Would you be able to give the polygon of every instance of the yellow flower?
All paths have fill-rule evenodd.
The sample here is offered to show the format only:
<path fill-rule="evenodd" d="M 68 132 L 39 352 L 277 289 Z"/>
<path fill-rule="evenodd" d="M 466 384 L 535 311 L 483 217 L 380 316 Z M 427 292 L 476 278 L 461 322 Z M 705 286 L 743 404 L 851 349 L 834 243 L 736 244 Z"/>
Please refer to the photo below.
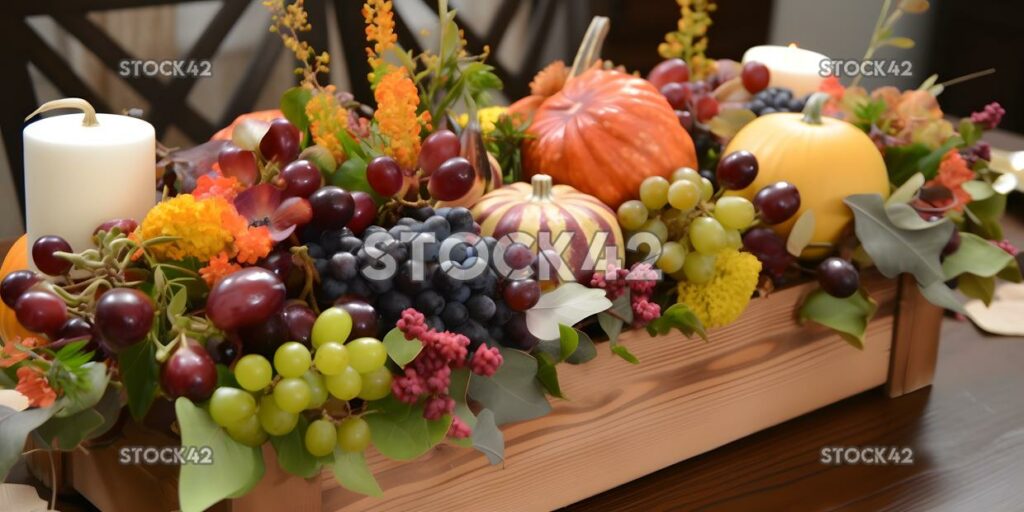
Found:
<path fill-rule="evenodd" d="M 306 114 L 310 121 L 310 129 L 314 143 L 330 151 L 336 162 L 341 163 L 347 158 L 338 135 L 348 130 L 349 114 L 348 110 L 339 104 L 335 95 L 333 86 L 327 86 L 323 92 L 315 92 L 306 106 Z"/>
<path fill-rule="evenodd" d="M 495 123 L 508 111 L 507 107 L 499 106 L 493 106 L 479 109 L 477 117 L 481 126 L 482 134 L 485 136 L 489 135 L 495 128 Z M 460 126 L 465 127 L 468 122 L 468 114 L 461 114 L 458 119 Z"/>
<path fill-rule="evenodd" d="M 374 92 L 377 108 L 373 118 L 377 121 L 380 134 L 384 136 L 387 144 L 385 152 L 392 157 L 404 168 L 415 170 L 420 150 L 420 138 L 421 124 L 430 125 L 429 113 L 425 112 L 419 117 L 416 113 L 420 100 L 416 86 L 407 75 L 405 68 L 396 68 L 384 75 Z"/>
<path fill-rule="evenodd" d="M 366 48 L 368 59 L 371 69 L 376 70 L 384 64 L 382 57 L 385 52 L 394 46 L 397 41 L 397 36 L 394 31 L 395 24 L 391 0 L 367 0 L 363 7 L 362 12 L 366 25 L 365 31 L 367 42 L 373 45 Z M 370 73 L 370 80 L 373 80 L 373 73 Z"/>
<path fill-rule="evenodd" d="M 749 253 L 732 250 L 726 250 L 718 253 L 714 277 L 706 283 L 699 284 L 683 281 L 678 284 L 678 302 L 687 305 L 701 321 L 705 328 L 724 326 L 736 320 L 745 309 L 757 285 L 761 264 L 755 256 Z"/>
<path fill-rule="evenodd" d="M 189 194 L 183 194 L 158 204 L 147 214 L 140 228 L 140 239 L 145 240 L 167 236 L 180 238 L 172 242 L 154 245 L 150 249 L 154 256 L 163 260 L 179 260 L 189 257 L 194 257 L 202 261 L 207 261 L 223 251 L 231 252 L 232 235 L 237 229 L 238 214 L 231 203 L 220 197 L 211 197 L 200 200 Z"/>

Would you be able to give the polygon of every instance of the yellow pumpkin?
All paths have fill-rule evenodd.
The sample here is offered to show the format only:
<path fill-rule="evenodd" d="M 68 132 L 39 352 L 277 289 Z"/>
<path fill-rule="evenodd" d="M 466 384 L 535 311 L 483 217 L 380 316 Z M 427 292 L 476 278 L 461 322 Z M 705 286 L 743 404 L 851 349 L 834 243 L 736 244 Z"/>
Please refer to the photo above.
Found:
<path fill-rule="evenodd" d="M 820 115 L 822 105 L 828 96 L 820 92 L 810 99 L 803 113 L 778 113 L 762 116 L 743 127 L 727 146 L 723 154 L 741 150 L 748 150 L 757 158 L 759 169 L 756 179 L 748 188 L 733 193 L 752 199 L 761 188 L 779 181 L 788 181 L 798 189 L 801 200 L 800 210 L 789 220 L 773 227 L 782 236 L 786 236 L 799 216 L 806 210 L 813 210 L 816 220 L 812 243 L 835 243 L 854 216 L 842 199 L 853 194 L 879 194 L 884 198 L 888 197 L 890 186 L 886 167 L 881 154 L 870 138 L 861 130 L 846 121 Z M 812 249 L 804 252 L 805 257 L 821 256 L 824 251 Z"/>
<path fill-rule="evenodd" d="M 13 271 L 22 270 L 29 268 L 28 261 L 27 235 L 23 235 L 12 244 L 7 253 L 0 268 L 0 279 L 4 278 Z M 0 345 L 16 337 L 38 336 L 26 329 L 18 322 L 14 311 L 5 304 L 0 301 Z"/>

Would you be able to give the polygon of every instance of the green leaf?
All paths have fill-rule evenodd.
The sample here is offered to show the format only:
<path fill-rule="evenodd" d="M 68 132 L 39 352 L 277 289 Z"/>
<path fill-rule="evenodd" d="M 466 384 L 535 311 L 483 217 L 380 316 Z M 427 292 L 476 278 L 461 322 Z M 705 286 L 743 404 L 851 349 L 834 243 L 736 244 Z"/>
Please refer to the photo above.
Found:
<path fill-rule="evenodd" d="M 915 209 L 908 204 L 900 203 L 888 205 L 885 208 L 885 212 L 888 218 L 896 227 L 904 230 L 915 231 L 932 228 L 938 224 L 950 223 L 949 217 L 943 217 L 936 221 L 928 221 L 923 219 Z"/>
<path fill-rule="evenodd" d="M 576 330 L 578 338 L 578 346 L 571 356 L 566 359 L 566 362 L 570 364 L 580 364 L 585 363 L 593 359 L 597 354 L 595 345 L 589 335 L 582 331 Z"/>
<path fill-rule="evenodd" d="M 395 362 L 400 368 L 404 368 L 407 364 L 414 360 L 418 354 L 423 350 L 423 344 L 419 339 L 407 340 L 403 332 L 399 328 L 394 328 L 383 338 L 383 343 L 391 360 Z"/>
<path fill-rule="evenodd" d="M 981 137 L 983 133 L 983 129 L 980 125 L 973 122 L 968 118 L 964 118 L 960 120 L 957 131 L 960 136 L 963 140 L 963 146 L 968 147 L 973 146 Z"/>
<path fill-rule="evenodd" d="M 207 509 L 223 499 L 234 496 L 254 486 L 263 477 L 264 469 L 261 449 L 246 446 L 230 438 L 224 429 L 214 423 L 207 412 L 183 396 L 175 401 L 176 414 L 181 433 L 181 446 L 210 447 L 212 464 L 185 464 L 181 466 L 178 487 L 181 512 L 199 512 Z"/>
<path fill-rule="evenodd" d="M 634 355 L 623 345 L 615 343 L 611 343 L 610 348 L 612 353 L 626 361 L 632 364 L 639 364 L 640 362 L 638 358 Z"/>
<path fill-rule="evenodd" d="M 121 351 L 118 356 L 118 360 L 121 377 L 127 393 L 129 410 L 135 420 L 141 420 L 147 413 L 156 395 L 159 378 L 159 368 L 155 359 L 155 345 L 147 339 Z"/>
<path fill-rule="evenodd" d="M 307 104 L 312 97 L 312 91 L 304 87 L 293 87 L 285 91 L 281 98 L 280 108 L 286 119 L 294 125 L 303 136 L 303 147 L 309 144 L 308 137 L 305 137 L 310 124 L 305 110 Z"/>
<path fill-rule="evenodd" d="M 85 410 L 90 409 L 98 403 L 106 391 L 109 379 L 106 365 L 98 362 L 90 362 L 82 366 L 79 371 L 73 373 L 75 381 L 73 385 L 64 387 L 65 396 L 64 405 L 56 414 L 57 417 L 69 417 Z"/>
<path fill-rule="evenodd" d="M 477 418 L 467 404 L 467 394 L 470 376 L 470 372 L 468 368 L 463 367 L 452 371 L 450 378 L 449 390 L 449 394 L 455 401 L 456 405 L 454 411 L 454 415 L 461 419 L 471 430 L 475 429 Z M 450 437 L 446 440 L 455 445 L 467 448 L 472 448 L 472 441 L 470 438 L 460 439 Z"/>
<path fill-rule="evenodd" d="M 543 416 L 549 413 L 551 409 L 540 384 L 537 380 L 537 364 L 534 358 L 525 352 L 500 347 L 504 362 L 492 377 L 483 377 L 475 374 L 471 375 L 468 396 L 494 412 L 497 425 L 527 420 Z"/>
<path fill-rule="evenodd" d="M 610 342 L 616 342 L 622 330 L 624 324 L 623 320 L 608 313 L 600 313 L 598 316 L 598 321 L 599 325 L 608 337 Z"/>
<path fill-rule="evenodd" d="M 942 265 L 946 280 L 968 273 L 981 277 L 993 277 L 1013 262 L 1014 258 L 998 247 L 976 235 L 965 232 L 960 233 L 961 244 L 957 251 L 947 256 Z"/>
<path fill-rule="evenodd" d="M 923 296 L 934 305 L 946 309 L 966 314 L 964 307 L 946 284 L 945 282 L 938 281 L 926 287 L 917 286 Z"/>
<path fill-rule="evenodd" d="M 902 229 L 892 223 L 885 209 L 881 196 L 877 194 L 861 194 L 848 196 L 844 201 L 853 211 L 855 219 L 855 230 L 857 237 L 882 274 L 890 278 L 894 278 L 901 273 L 907 272 L 912 273 L 920 284 L 926 286 L 936 281 L 943 280 L 943 273 L 939 258 L 941 251 L 948 241 L 954 227 L 949 223 L 939 223 L 927 229 L 913 230 Z"/>
<path fill-rule="evenodd" d="M 537 367 L 537 379 L 544 387 L 548 394 L 558 398 L 564 398 L 559 384 L 556 367 L 557 361 L 547 353 L 541 352 L 536 355 Z"/>
<path fill-rule="evenodd" d="M 921 172 L 923 177 L 924 174 L 919 167 L 920 161 L 930 153 L 930 149 L 926 146 L 920 143 L 914 143 L 903 146 L 897 146 L 886 148 L 884 157 L 889 176 L 891 182 L 897 185 L 902 185 L 911 177 L 915 174 Z"/>
<path fill-rule="evenodd" d="M 958 279 L 958 290 L 966 296 L 972 298 L 979 299 L 987 306 L 991 304 L 995 291 L 995 279 L 992 277 L 983 277 L 972 274 L 963 274 Z"/>
<path fill-rule="evenodd" d="M 927 179 L 931 179 L 936 176 L 942 160 L 950 150 L 962 144 L 963 139 L 955 135 L 950 138 L 938 148 L 933 150 L 920 161 L 918 165 L 919 169 Z"/>
<path fill-rule="evenodd" d="M 334 454 L 333 474 L 338 483 L 347 490 L 372 497 L 381 497 L 383 492 L 367 464 L 363 452 L 346 452 L 336 447 Z"/>
<path fill-rule="evenodd" d="M 962 184 L 962 188 L 970 195 L 972 201 L 982 201 L 991 197 L 995 192 L 992 185 L 984 181 L 978 180 L 971 180 Z"/>
<path fill-rule="evenodd" d="M 989 240 L 1000 240 L 1004 238 L 1000 220 L 1004 213 L 1006 208 L 1007 196 L 1002 194 L 995 194 L 987 199 L 980 201 L 972 201 L 965 207 L 965 215 L 969 221 L 968 226 L 969 231 Z"/>
<path fill-rule="evenodd" d="M 79 411 L 67 417 L 53 417 L 34 431 L 43 446 L 53 446 L 53 442 L 56 441 L 56 448 L 62 451 L 72 451 L 83 441 L 90 438 L 90 434 L 105 424 L 104 416 L 92 408 Z"/>
<path fill-rule="evenodd" d="M 859 349 L 863 349 L 863 339 L 868 323 L 877 310 L 878 305 L 865 291 L 861 290 L 847 298 L 835 298 L 822 290 L 818 289 L 809 294 L 804 300 L 798 311 L 798 317 L 801 323 L 808 321 L 812 321 L 833 329 L 844 339 L 853 346 Z"/>
<path fill-rule="evenodd" d="M 795 257 L 799 257 L 810 242 L 813 236 L 816 224 L 815 215 L 813 209 L 806 209 L 800 216 L 794 224 L 786 241 L 786 248 L 788 253 Z"/>
<path fill-rule="evenodd" d="M 576 351 L 579 345 L 579 331 L 573 327 L 563 324 L 559 324 L 560 357 L 559 361 L 564 361 Z"/>
<path fill-rule="evenodd" d="M 474 448 L 484 453 L 487 458 L 492 465 L 496 465 L 504 462 L 504 439 L 502 431 L 498 428 L 493 411 L 487 409 L 483 409 L 478 416 L 476 426 L 473 428 L 471 437 Z"/>
<path fill-rule="evenodd" d="M 432 421 L 423 418 L 424 406 L 421 404 L 411 405 L 400 402 L 392 396 L 368 403 L 367 410 L 376 412 L 364 416 L 364 420 L 370 425 L 373 445 L 386 457 L 397 460 L 411 460 L 425 453 L 443 439 L 451 424 L 451 416 L 446 416 L 440 420 Z"/>
<path fill-rule="evenodd" d="M 890 46 L 903 49 L 910 49 L 915 46 L 915 42 L 911 39 L 907 37 L 893 37 L 882 41 L 882 46 Z"/>
<path fill-rule="evenodd" d="M 691 337 L 696 334 L 706 341 L 708 340 L 706 332 L 699 319 L 688 306 L 682 303 L 678 303 L 671 306 L 662 312 L 661 316 L 649 323 L 646 328 L 648 333 L 652 336 L 667 335 L 673 328 L 677 329 L 687 337 Z"/>
<path fill-rule="evenodd" d="M 310 478 L 319 473 L 320 463 L 317 458 L 308 452 L 305 447 L 304 438 L 309 422 L 301 415 L 295 429 L 283 436 L 271 436 L 270 441 L 277 454 L 278 463 L 282 469 L 291 474 L 303 478 Z"/>
<path fill-rule="evenodd" d="M 914 198 L 918 191 L 925 184 L 925 179 L 923 173 L 917 172 L 908 179 L 893 192 L 886 201 L 886 207 L 898 204 L 904 204 L 908 203 Z"/>
<path fill-rule="evenodd" d="M 997 274 L 997 278 L 1014 283 L 1020 283 L 1024 281 L 1018 261 L 1015 259 L 1001 271 Z"/>
<path fill-rule="evenodd" d="M 613 313 L 622 319 L 626 323 L 631 323 L 633 320 L 633 312 L 631 304 L 631 293 L 627 291 L 612 301 L 612 305 L 609 309 L 609 312 Z"/>
<path fill-rule="evenodd" d="M 758 117 L 753 111 L 743 108 L 733 108 L 724 110 L 709 121 L 708 126 L 711 132 L 720 138 L 729 139 L 733 137 L 746 125 Z"/>
<path fill-rule="evenodd" d="M 229 387 L 238 388 L 242 387 L 238 383 L 232 371 L 226 366 L 222 364 L 216 364 L 217 376 L 217 387 Z"/>
<path fill-rule="evenodd" d="M 327 178 L 328 184 L 340 187 L 348 191 L 362 191 L 370 194 L 379 205 L 384 201 L 370 186 L 366 177 L 366 162 L 357 157 L 351 157 L 342 164 L 339 169 L 332 174 Z"/>
<path fill-rule="evenodd" d="M 121 392 L 119 387 L 112 386 L 108 386 L 101 400 L 95 405 L 94 410 L 103 416 L 105 422 L 89 434 L 86 439 L 92 439 L 100 436 L 106 433 L 117 423 L 120 418 L 123 406 Z"/>
<path fill-rule="evenodd" d="M 52 417 L 60 404 L 58 403 L 46 408 L 33 408 L 20 411 L 16 411 L 4 406 L 0 406 L 0 478 L 5 480 L 10 470 L 19 459 L 24 449 L 26 440 L 29 434 Z"/>

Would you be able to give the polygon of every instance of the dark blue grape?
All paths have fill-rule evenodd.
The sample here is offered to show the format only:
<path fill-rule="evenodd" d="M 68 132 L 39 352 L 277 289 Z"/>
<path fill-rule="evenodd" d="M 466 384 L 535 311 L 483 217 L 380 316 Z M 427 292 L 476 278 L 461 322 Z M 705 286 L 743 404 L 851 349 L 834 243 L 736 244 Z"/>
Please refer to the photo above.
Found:
<path fill-rule="evenodd" d="M 442 217 L 446 217 L 447 218 L 449 214 L 453 209 L 452 207 L 443 207 L 435 209 L 434 214 Z"/>
<path fill-rule="evenodd" d="M 378 301 L 378 305 L 377 309 L 387 321 L 396 321 L 400 316 L 402 311 L 412 307 L 412 300 L 406 295 L 393 290 L 380 295 Z"/>
<path fill-rule="evenodd" d="M 504 346 L 526 351 L 530 351 L 540 342 L 527 328 L 525 315 L 521 313 L 514 315 L 505 325 L 505 336 L 503 342 Z"/>
<path fill-rule="evenodd" d="M 460 286 L 460 287 L 444 293 L 445 298 L 450 301 L 462 303 L 468 300 L 472 294 L 472 290 L 471 290 L 466 286 Z"/>
<path fill-rule="evenodd" d="M 469 209 L 462 207 L 458 207 L 450 209 L 451 210 L 446 217 L 450 225 L 452 232 L 472 232 L 474 220 L 472 215 Z"/>
<path fill-rule="evenodd" d="M 446 305 L 441 315 L 441 318 L 449 329 L 457 328 L 465 323 L 469 320 L 468 310 L 464 305 L 458 302 L 449 302 Z"/>
<path fill-rule="evenodd" d="M 322 281 L 320 291 L 320 302 L 331 303 L 348 292 L 348 288 L 347 284 L 336 279 L 332 278 L 327 278 Z"/>
<path fill-rule="evenodd" d="M 309 243 L 306 245 L 308 254 L 311 258 L 316 259 L 323 259 L 327 257 L 327 254 L 323 248 L 319 244 L 315 243 Z"/>
<path fill-rule="evenodd" d="M 407 225 L 397 224 L 387 231 L 394 239 L 401 241 L 403 240 L 402 234 L 407 232 L 411 232 L 411 228 Z"/>
<path fill-rule="evenodd" d="M 390 278 L 379 278 L 381 279 L 366 278 L 366 282 L 370 290 L 376 295 L 380 295 L 393 289 L 393 280 Z"/>
<path fill-rule="evenodd" d="M 319 275 L 323 277 L 329 274 L 329 264 L 328 260 L 324 259 L 314 259 L 313 261 L 314 267 Z"/>
<path fill-rule="evenodd" d="M 396 223 L 396 225 L 408 226 L 410 227 L 421 222 L 413 218 L 407 217 L 401 217 Z"/>
<path fill-rule="evenodd" d="M 513 313 L 503 301 L 495 301 L 495 312 L 491 318 L 490 323 L 499 326 L 506 324 L 512 317 Z"/>
<path fill-rule="evenodd" d="M 427 326 L 436 331 L 441 332 L 446 331 L 446 326 L 443 321 L 439 316 L 429 316 L 425 318 L 425 322 Z"/>
<path fill-rule="evenodd" d="M 413 295 L 427 288 L 430 283 L 426 278 L 427 267 L 423 267 L 422 273 L 425 279 L 416 279 L 415 274 L 415 270 L 423 264 L 418 263 L 413 260 L 409 260 L 402 263 L 398 268 L 395 278 L 395 286 L 404 293 Z"/>
<path fill-rule="evenodd" d="M 329 267 L 331 275 L 336 279 L 343 281 L 349 281 L 357 275 L 359 268 L 359 263 L 357 258 L 353 254 L 346 252 L 338 252 L 332 256 L 329 262 Z"/>
<path fill-rule="evenodd" d="M 440 242 L 448 238 L 451 234 L 451 227 L 445 218 L 438 216 L 432 216 L 424 221 L 424 232 L 432 232 L 435 237 L 435 241 Z"/>
<path fill-rule="evenodd" d="M 432 207 L 426 206 L 427 207 L 417 208 L 406 212 L 406 216 L 413 218 L 420 221 L 424 221 L 431 217 L 435 215 L 436 213 Z"/>
<path fill-rule="evenodd" d="M 463 335 L 470 339 L 471 342 L 469 348 L 470 351 L 475 351 L 477 347 L 484 343 L 494 344 L 487 329 L 479 323 L 473 320 L 468 320 L 458 326 L 450 330 Z"/>
<path fill-rule="evenodd" d="M 348 282 L 349 294 L 364 298 L 368 298 L 372 297 L 372 292 L 365 279 L 360 276 L 357 276 Z"/>
<path fill-rule="evenodd" d="M 475 295 L 465 302 L 471 318 L 480 322 L 487 322 L 494 316 L 496 309 L 495 301 L 490 297 L 483 295 Z"/>
<path fill-rule="evenodd" d="M 414 303 L 415 308 L 426 316 L 440 315 L 443 311 L 446 304 L 445 300 L 440 294 L 433 290 L 425 290 L 416 295 Z"/>
<path fill-rule="evenodd" d="M 363 247 L 363 241 L 357 237 L 349 235 L 344 237 L 340 241 L 340 245 L 339 250 L 351 253 L 353 254 Z"/>
<path fill-rule="evenodd" d="M 319 240 L 321 246 L 326 254 L 333 254 L 341 250 L 341 240 L 345 235 L 342 230 L 329 230 L 322 233 Z"/>
<path fill-rule="evenodd" d="M 488 329 L 488 332 L 491 338 L 501 344 L 504 339 L 505 333 L 504 329 L 500 326 L 493 326 Z"/>

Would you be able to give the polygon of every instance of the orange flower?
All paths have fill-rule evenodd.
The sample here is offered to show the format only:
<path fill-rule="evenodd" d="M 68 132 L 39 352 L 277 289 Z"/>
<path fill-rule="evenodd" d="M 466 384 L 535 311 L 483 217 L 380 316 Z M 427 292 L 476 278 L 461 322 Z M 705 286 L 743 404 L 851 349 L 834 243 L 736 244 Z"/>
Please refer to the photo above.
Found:
<path fill-rule="evenodd" d="M 19 338 L 14 338 L 10 340 L 5 344 L 0 352 L 0 368 L 8 368 L 29 357 L 28 353 L 19 347 L 31 349 L 40 345 L 39 339 L 32 337 L 27 337 L 23 339 Z"/>
<path fill-rule="evenodd" d="M 421 123 L 428 126 L 430 122 L 429 112 L 425 112 L 419 117 L 416 113 L 420 100 L 416 86 L 406 73 L 405 68 L 398 68 L 384 75 L 374 92 L 377 108 L 374 117 L 378 124 L 379 131 L 385 138 L 387 145 L 385 152 L 397 160 L 400 165 L 407 169 L 415 169 L 420 149 L 420 139 Z"/>
<path fill-rule="evenodd" d="M 243 188 L 240 182 L 235 177 L 226 177 L 219 175 L 214 176 L 210 175 L 204 175 L 197 179 L 196 186 L 192 193 L 198 199 L 203 199 L 211 197 L 221 197 L 230 202 L 234 200 L 237 195 Z"/>
<path fill-rule="evenodd" d="M 941 185 L 951 190 L 957 201 L 953 209 L 960 211 L 972 200 L 969 193 L 963 189 L 962 185 L 975 178 L 975 173 L 968 166 L 957 150 L 952 149 L 943 157 L 936 177 L 928 182 L 925 186 Z"/>
<path fill-rule="evenodd" d="M 241 263 L 251 264 L 255 264 L 258 260 L 267 256 L 272 248 L 274 243 L 271 238 L 269 228 L 265 226 L 252 227 L 236 235 L 234 242 L 235 247 L 237 251 L 236 260 Z"/>
<path fill-rule="evenodd" d="M 332 155 L 339 164 L 347 158 L 338 135 L 348 131 L 349 117 L 349 111 L 339 104 L 333 86 L 328 86 L 324 91 L 315 93 L 306 106 L 306 114 L 310 121 L 310 129 L 314 143 L 330 151 Z"/>
<path fill-rule="evenodd" d="M 34 366 L 22 366 L 17 371 L 18 383 L 15 389 L 27 397 L 30 405 L 43 408 L 48 407 L 55 402 L 57 394 L 50 386 L 47 381 L 42 370 Z"/>
<path fill-rule="evenodd" d="M 829 94 L 833 100 L 838 101 L 842 100 L 845 91 L 845 87 L 841 83 L 837 77 L 833 75 L 825 78 L 819 86 L 819 91 Z"/>
<path fill-rule="evenodd" d="M 367 0 L 363 7 L 362 12 L 366 25 L 365 31 L 367 42 L 373 45 L 366 48 L 369 63 L 372 70 L 378 70 L 384 63 L 382 57 L 385 52 L 394 46 L 397 41 L 397 36 L 394 31 L 395 26 L 391 0 Z M 368 77 L 373 82 L 373 71 Z"/>
<path fill-rule="evenodd" d="M 225 277 L 243 268 L 235 263 L 231 262 L 227 252 L 222 252 L 209 260 L 208 266 L 202 267 L 199 271 L 205 282 L 211 287 Z"/>

